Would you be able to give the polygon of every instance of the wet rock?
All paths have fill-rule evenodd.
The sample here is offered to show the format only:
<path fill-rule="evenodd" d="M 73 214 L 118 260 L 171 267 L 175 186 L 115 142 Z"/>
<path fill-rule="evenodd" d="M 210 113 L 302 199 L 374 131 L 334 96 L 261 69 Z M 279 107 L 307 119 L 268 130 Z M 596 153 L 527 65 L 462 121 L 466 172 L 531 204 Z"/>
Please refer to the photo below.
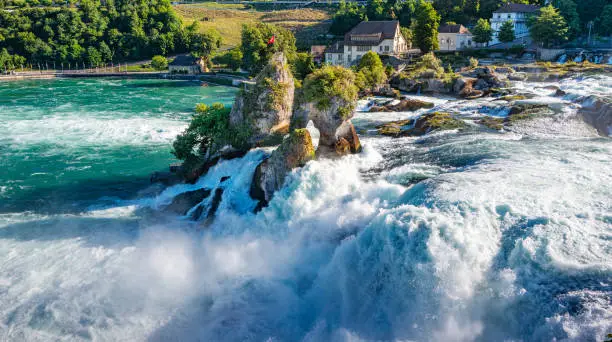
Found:
<path fill-rule="evenodd" d="M 568 94 L 564 91 L 560 89 L 557 89 L 555 92 L 554 96 L 557 97 L 562 97 L 567 95 Z"/>
<path fill-rule="evenodd" d="M 220 205 L 224 191 L 224 189 L 222 188 L 216 188 L 211 203 L 211 205 L 207 214 L 207 218 L 213 218 L 215 215 Z"/>
<path fill-rule="evenodd" d="M 288 131 L 293 107 L 295 84 L 287 61 L 282 53 L 276 53 L 269 62 L 255 79 L 255 84 L 241 90 L 236 99 L 230 114 L 230 124 L 235 128 L 247 130 L 252 134 L 249 143 L 253 145 L 263 145 L 272 144 L 268 141 L 271 135 L 285 135 Z"/>
<path fill-rule="evenodd" d="M 399 103 L 395 104 L 391 104 L 383 106 L 374 106 L 370 108 L 369 112 L 394 112 L 415 111 L 420 109 L 425 108 L 429 109 L 434 107 L 433 103 L 428 102 L 415 99 L 402 99 Z"/>
<path fill-rule="evenodd" d="M 176 196 L 169 205 L 164 208 L 164 210 L 178 214 L 183 215 L 187 214 L 187 212 L 205 199 L 209 197 L 211 193 L 210 189 L 203 188 L 199 189 L 182 193 Z"/>
<path fill-rule="evenodd" d="M 487 116 L 478 121 L 478 123 L 487 127 L 491 129 L 498 130 L 503 130 L 504 118 L 498 118 Z"/>
<path fill-rule="evenodd" d="M 269 158 L 261 163 L 256 169 L 251 186 L 250 193 L 251 197 L 259 202 L 258 209 L 264 207 L 272 198 L 273 194 L 283 186 L 287 175 L 292 169 L 303 166 L 315 157 L 315 152 L 309 132 L 305 129 L 297 129 L 292 132 L 272 154 Z"/>
<path fill-rule="evenodd" d="M 436 130 L 447 130 L 464 128 L 466 125 L 463 121 L 455 118 L 450 113 L 438 112 L 428 113 L 422 115 L 415 120 L 403 120 L 387 123 L 377 127 L 380 134 L 384 135 L 397 137 L 406 136 L 421 136 Z"/>
<path fill-rule="evenodd" d="M 506 122 L 514 122 L 520 120 L 530 119 L 539 116 L 544 115 L 551 114 L 550 108 L 545 104 L 518 104 L 511 107 L 508 117 L 506 118 Z"/>
<path fill-rule="evenodd" d="M 590 96 L 583 101 L 583 106 L 579 113 L 585 122 L 596 129 L 600 135 L 605 137 L 612 136 L 612 101 L 594 96 Z"/>
<path fill-rule="evenodd" d="M 230 176 L 225 176 L 220 179 L 220 183 L 223 183 L 231 178 Z"/>
<path fill-rule="evenodd" d="M 171 172 L 155 172 L 151 175 L 150 179 L 150 183 L 160 183 L 164 185 L 169 186 L 174 185 L 179 183 L 183 180 L 182 179 L 177 173 Z"/>
<path fill-rule="evenodd" d="M 336 133 L 338 141 L 343 140 L 347 142 L 349 147 L 348 153 L 349 152 L 353 154 L 361 152 L 362 149 L 358 135 L 353 125 L 350 121 L 346 121 L 337 129 Z"/>
<path fill-rule="evenodd" d="M 528 75 L 526 73 L 518 72 L 516 73 L 515 73 L 508 75 L 508 79 L 512 81 L 524 81 L 528 79 Z"/>
<path fill-rule="evenodd" d="M 346 139 L 342 138 L 341 138 L 336 142 L 335 149 L 335 150 L 338 155 L 346 155 L 351 153 L 351 148 L 350 144 Z"/>

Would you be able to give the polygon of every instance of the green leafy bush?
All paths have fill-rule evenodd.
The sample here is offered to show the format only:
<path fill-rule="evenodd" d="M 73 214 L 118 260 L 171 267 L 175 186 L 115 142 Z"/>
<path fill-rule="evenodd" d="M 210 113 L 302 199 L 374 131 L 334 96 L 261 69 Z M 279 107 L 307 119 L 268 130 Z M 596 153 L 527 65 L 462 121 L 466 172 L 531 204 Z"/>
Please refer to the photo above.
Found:
<path fill-rule="evenodd" d="M 303 87 L 303 94 L 306 102 L 314 102 L 316 107 L 321 110 L 327 109 L 331 106 L 333 98 L 339 98 L 347 104 L 346 107 L 340 109 L 341 115 L 347 116 L 354 110 L 358 94 L 358 87 L 355 85 L 356 81 L 355 74 L 350 70 L 340 66 L 331 66 L 327 65 L 309 75 L 305 80 Z"/>
<path fill-rule="evenodd" d="M 164 70 L 168 68 L 168 61 L 165 57 L 160 55 L 157 55 L 152 58 L 151 65 L 154 69 L 159 70 Z"/>
<path fill-rule="evenodd" d="M 220 103 L 215 103 L 209 106 L 205 104 L 198 104 L 195 109 L 196 113 L 193 117 L 187 129 L 177 137 L 173 144 L 173 154 L 179 159 L 191 162 L 202 158 L 202 156 L 208 152 L 213 153 L 224 146 L 229 145 L 241 149 L 247 144 L 248 136 L 251 134 L 245 130 L 232 128 L 229 122 L 230 107 L 226 107 Z"/>

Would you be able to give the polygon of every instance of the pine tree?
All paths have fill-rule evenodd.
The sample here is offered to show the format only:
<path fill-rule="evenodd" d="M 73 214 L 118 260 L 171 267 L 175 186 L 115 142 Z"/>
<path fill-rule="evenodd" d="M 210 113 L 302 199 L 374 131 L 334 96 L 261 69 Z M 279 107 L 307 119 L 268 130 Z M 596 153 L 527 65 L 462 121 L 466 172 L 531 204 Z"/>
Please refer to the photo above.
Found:
<path fill-rule="evenodd" d="M 416 44 L 423 53 L 427 53 L 431 51 L 439 49 L 438 38 L 438 29 L 441 18 L 429 2 L 421 1 L 417 10 L 416 21 L 416 25 L 414 29 L 414 35 Z"/>
<path fill-rule="evenodd" d="M 510 19 L 502 24 L 498 33 L 498 38 L 500 42 L 506 43 L 514 41 L 516 39 L 514 29 L 514 24 Z"/>

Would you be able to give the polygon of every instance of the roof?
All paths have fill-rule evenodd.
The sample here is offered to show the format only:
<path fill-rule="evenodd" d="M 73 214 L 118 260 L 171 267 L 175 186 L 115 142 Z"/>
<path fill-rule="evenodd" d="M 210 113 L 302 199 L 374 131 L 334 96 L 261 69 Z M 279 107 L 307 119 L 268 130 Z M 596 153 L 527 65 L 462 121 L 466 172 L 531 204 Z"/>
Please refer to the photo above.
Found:
<path fill-rule="evenodd" d="M 326 46 L 324 45 L 312 45 L 311 48 L 311 54 L 315 55 L 317 54 L 321 54 L 325 52 Z"/>
<path fill-rule="evenodd" d="M 454 24 L 456 25 L 443 25 L 439 27 L 439 33 L 446 33 L 465 34 L 471 34 L 471 33 L 467 28 L 462 25 L 458 24 Z"/>
<path fill-rule="evenodd" d="M 395 20 L 390 21 L 364 21 L 360 23 L 345 35 L 345 44 L 350 45 L 378 45 L 383 39 L 392 39 L 394 38 L 399 26 L 399 21 Z"/>
<path fill-rule="evenodd" d="M 536 5 L 522 4 L 508 3 L 497 10 L 493 13 L 530 13 L 538 11 L 540 7 Z"/>
<path fill-rule="evenodd" d="M 333 44 L 324 51 L 327 53 L 343 53 L 344 51 L 344 43 L 342 42 L 337 42 Z"/>
<path fill-rule="evenodd" d="M 173 66 L 190 66 L 198 64 L 198 58 L 194 57 L 191 55 L 179 55 L 168 65 Z"/>

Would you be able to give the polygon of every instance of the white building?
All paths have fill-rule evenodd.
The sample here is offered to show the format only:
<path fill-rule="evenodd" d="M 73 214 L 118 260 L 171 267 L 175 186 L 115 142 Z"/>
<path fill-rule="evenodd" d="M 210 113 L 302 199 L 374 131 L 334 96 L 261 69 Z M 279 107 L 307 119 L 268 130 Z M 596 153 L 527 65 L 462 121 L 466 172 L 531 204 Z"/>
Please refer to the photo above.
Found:
<path fill-rule="evenodd" d="M 439 51 L 453 51 L 465 49 L 474 47 L 473 39 L 473 35 L 467 28 L 462 25 L 444 25 L 440 26 L 438 35 L 439 45 Z"/>
<path fill-rule="evenodd" d="M 336 42 L 325 50 L 325 62 L 334 65 L 350 66 L 360 60 L 363 55 L 369 51 L 373 51 L 382 55 L 389 55 L 398 56 L 407 53 L 409 48 L 408 44 L 402 35 L 400 29 L 399 21 L 366 21 L 359 24 L 346 34 L 343 42 Z"/>
<path fill-rule="evenodd" d="M 493 13 L 493 17 L 491 20 L 491 27 L 493 31 L 493 36 L 491 44 L 499 44 L 500 42 L 497 37 L 503 22 L 512 21 L 514 25 L 515 36 L 517 40 L 523 39 L 529 37 L 529 32 L 527 22 L 529 17 L 536 14 L 539 11 L 540 7 L 536 5 L 518 4 L 510 3 L 503 6 Z"/>

